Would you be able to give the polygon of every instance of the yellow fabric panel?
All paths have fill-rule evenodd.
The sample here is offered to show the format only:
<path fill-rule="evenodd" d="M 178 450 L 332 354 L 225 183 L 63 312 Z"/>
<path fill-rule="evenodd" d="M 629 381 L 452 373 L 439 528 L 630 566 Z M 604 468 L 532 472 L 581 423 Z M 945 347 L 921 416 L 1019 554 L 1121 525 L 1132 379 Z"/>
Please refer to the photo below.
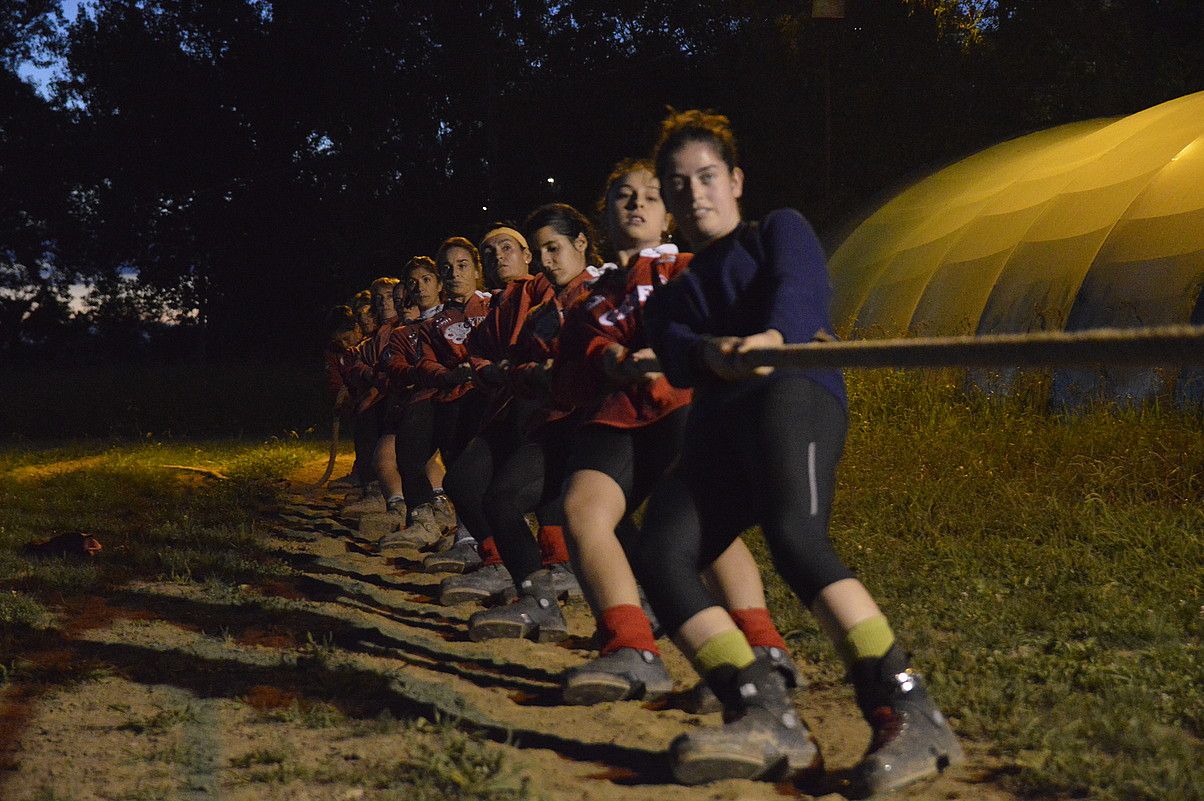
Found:
<path fill-rule="evenodd" d="M 908 333 L 925 336 L 948 336 L 973 334 L 977 329 L 980 316 L 986 304 L 996 276 L 1000 272 L 1011 249 L 973 260 L 953 261 L 943 263 L 927 285 L 915 308 L 908 326 Z"/>
<path fill-rule="evenodd" d="M 1204 281 L 1204 95 L 1202 91 L 1120 119 L 1087 121 L 1046 130 L 1005 142 L 955 163 L 904 190 L 863 222 L 833 255 L 830 264 L 834 289 L 833 320 L 838 329 L 871 336 L 1006 331 L 1046 330 L 1097 319 L 1122 320 L 1125 316 L 1183 322 Z"/>
<path fill-rule="evenodd" d="M 1110 229 L 1103 228 L 1078 237 L 1021 243 L 1013 252 L 1006 266 L 995 282 L 981 317 L 977 332 L 981 334 L 1061 329 L 1069 314 L 1072 303 L 1088 267 Z"/>

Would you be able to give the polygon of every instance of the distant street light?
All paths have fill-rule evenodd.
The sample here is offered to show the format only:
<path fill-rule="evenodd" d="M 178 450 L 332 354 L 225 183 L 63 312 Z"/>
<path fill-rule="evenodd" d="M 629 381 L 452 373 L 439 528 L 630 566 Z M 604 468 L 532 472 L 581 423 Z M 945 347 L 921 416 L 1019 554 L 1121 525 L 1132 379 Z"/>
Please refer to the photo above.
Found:
<path fill-rule="evenodd" d="M 486 205 L 482 205 L 481 209 L 482 209 L 483 212 L 487 212 L 488 211 L 488 207 Z"/>

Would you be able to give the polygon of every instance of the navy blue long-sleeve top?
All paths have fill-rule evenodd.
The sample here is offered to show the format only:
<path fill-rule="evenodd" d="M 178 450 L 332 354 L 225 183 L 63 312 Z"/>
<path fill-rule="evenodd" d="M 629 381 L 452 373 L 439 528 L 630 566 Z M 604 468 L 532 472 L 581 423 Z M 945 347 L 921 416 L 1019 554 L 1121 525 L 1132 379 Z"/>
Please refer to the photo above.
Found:
<path fill-rule="evenodd" d="M 702 365 L 699 355 L 704 336 L 744 336 L 775 329 L 783 335 L 785 343 L 804 343 L 813 340 L 819 331 L 830 332 L 829 306 L 832 294 L 823 249 L 808 222 L 794 209 L 779 209 L 768 214 L 760 223 L 742 222 L 734 231 L 696 254 L 688 269 L 652 294 L 644 309 L 644 322 L 649 340 L 671 385 L 697 388 L 696 403 L 709 391 L 731 383 L 720 380 Z M 836 369 L 803 370 L 803 374 L 827 390 L 848 408 L 843 375 Z"/>

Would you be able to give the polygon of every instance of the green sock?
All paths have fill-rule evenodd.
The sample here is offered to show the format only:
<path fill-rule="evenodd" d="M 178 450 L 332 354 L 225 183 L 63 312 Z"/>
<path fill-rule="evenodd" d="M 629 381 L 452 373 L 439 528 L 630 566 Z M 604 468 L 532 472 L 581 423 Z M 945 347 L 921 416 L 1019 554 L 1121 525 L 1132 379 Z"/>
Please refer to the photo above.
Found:
<path fill-rule="evenodd" d="M 706 677 L 717 669 L 724 668 L 733 671 L 742 669 L 755 662 L 755 656 L 744 635 L 739 629 L 733 629 L 719 634 L 707 640 L 697 651 L 693 661 L 700 675 Z"/>
<path fill-rule="evenodd" d="M 842 641 L 837 644 L 837 650 L 846 667 L 851 668 L 854 663 L 864 659 L 875 659 L 884 656 L 894 643 L 895 637 L 885 616 L 879 615 L 856 624 L 846 633 Z"/>

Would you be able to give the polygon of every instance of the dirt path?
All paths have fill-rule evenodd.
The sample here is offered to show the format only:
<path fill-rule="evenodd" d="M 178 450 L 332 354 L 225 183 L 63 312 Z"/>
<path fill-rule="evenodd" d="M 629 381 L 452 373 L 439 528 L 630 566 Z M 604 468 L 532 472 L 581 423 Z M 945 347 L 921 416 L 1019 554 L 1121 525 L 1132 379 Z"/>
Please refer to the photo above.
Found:
<path fill-rule="evenodd" d="M 830 774 L 804 789 L 733 780 L 695 789 L 678 786 L 668 776 L 662 750 L 675 736 L 695 726 L 718 724 L 718 715 L 692 716 L 669 704 L 614 703 L 585 708 L 558 705 L 557 676 L 585 659 L 593 622 L 581 601 L 566 609 L 573 637 L 557 646 L 510 641 L 471 643 L 464 632 L 474 606 L 441 607 L 432 600 L 441 577 L 420 572 L 417 552 L 385 560 L 361 541 L 332 498 L 297 494 L 263 516 L 279 554 L 298 571 L 293 581 L 236 588 L 190 583 L 139 584 L 90 605 L 86 622 L 64 629 L 31 658 L 96 666 L 86 680 L 64 688 L 10 688 L 5 715 L 23 721 L 0 792 L 7 799 L 223 798 L 340 799 L 408 797 L 384 790 L 375 771 L 414 748 L 425 729 L 380 721 L 386 710 L 394 719 L 453 719 L 494 741 L 489 753 L 504 755 L 517 781 L 528 781 L 533 796 L 554 799 L 776 799 L 784 796 L 840 798 L 840 771 L 854 764 L 869 737 L 845 689 L 823 688 L 799 696 L 800 707 L 823 747 Z M 976 743 L 967 743 L 969 764 L 893 797 L 929 801 L 1015 799 L 994 783 L 998 765 Z M 662 646 L 679 691 L 693 684 L 694 673 L 666 640 Z"/>

